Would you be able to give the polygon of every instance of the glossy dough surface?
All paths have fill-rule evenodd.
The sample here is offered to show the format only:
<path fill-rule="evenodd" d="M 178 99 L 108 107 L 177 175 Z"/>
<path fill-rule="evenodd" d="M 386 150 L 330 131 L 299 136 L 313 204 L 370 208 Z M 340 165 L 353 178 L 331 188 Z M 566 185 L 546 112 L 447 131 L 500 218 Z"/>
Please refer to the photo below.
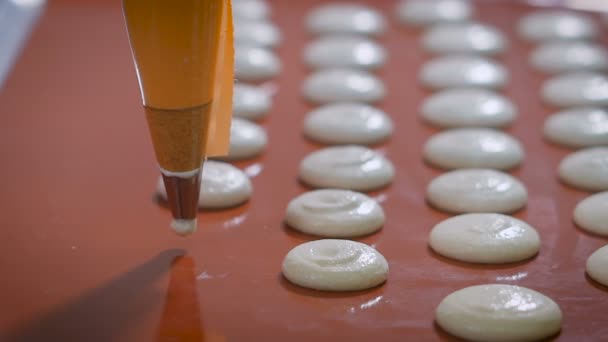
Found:
<path fill-rule="evenodd" d="M 379 78 L 372 74 L 362 70 L 343 68 L 330 68 L 317 71 L 308 76 L 303 85 L 303 95 L 310 101 L 314 103 L 321 104 L 336 102 L 366 102 L 370 103 L 379 101 L 384 97 L 386 92 L 384 84 Z"/>
<path fill-rule="evenodd" d="M 333 189 L 322 189 L 304 193 L 294 199 L 287 206 L 286 221 L 289 226 L 299 231 L 309 234 L 332 238 L 344 238 L 355 237 L 370 234 L 380 229 L 384 223 L 385 216 L 383 210 L 375 200 L 363 194 L 347 190 Z"/>
<path fill-rule="evenodd" d="M 490 264 L 503 263 L 510 263 L 528 259 L 537 254 L 540 246 L 540 237 L 534 228 L 522 221 L 507 215 L 488 213 L 474 213 L 460 215 L 446 219 L 435 226 L 430 233 L 429 243 L 434 251 L 446 257 L 472 263 L 486 263 Z"/>
<path fill-rule="evenodd" d="M 267 135 L 264 129 L 258 125 L 245 119 L 237 118 L 233 118 L 232 120 L 230 132 L 230 146 L 228 156 L 221 158 L 227 160 L 239 160 L 252 158 L 260 154 L 267 144 Z"/>
<path fill-rule="evenodd" d="M 586 70 L 591 71 L 604 70 L 608 69 L 608 50 L 600 45 L 582 41 L 575 41 L 573 42 L 552 42 L 544 44 L 535 49 L 531 55 L 530 61 L 532 66 L 539 70 L 549 73 L 557 73 Z"/>
<path fill-rule="evenodd" d="M 506 37 L 498 30 L 492 26 L 479 23 L 462 23 L 458 24 L 443 24 L 434 26 L 422 35 L 422 44 L 424 49 L 430 52 L 444 54 L 448 53 L 457 54 L 473 53 L 477 54 L 492 55 L 498 54 L 504 51 L 508 45 Z"/>
<path fill-rule="evenodd" d="M 473 7 L 468 0 L 402 0 L 398 4 L 396 10 L 398 19 L 405 24 L 416 26 L 425 26 L 443 23 L 448 23 L 463 22 L 469 19 L 473 13 Z"/>
<path fill-rule="evenodd" d="M 314 34 L 359 34 L 373 36 L 377 36 L 383 33 L 386 29 L 387 24 L 383 16 L 377 11 L 369 7 L 363 5 L 348 3 L 331 3 L 317 7 L 310 13 L 306 19 L 306 24 L 309 31 Z"/>
<path fill-rule="evenodd" d="M 326 291 L 352 291 L 368 289 L 384 283 L 387 278 L 389 267 L 385 258 L 373 248 L 365 244 L 349 240 L 323 239 L 300 244 L 291 250 L 286 256 L 283 262 L 282 269 L 283 274 L 290 282 L 303 287 Z"/>
<path fill-rule="evenodd" d="M 240 81 L 263 81 L 277 76 L 281 70 L 281 62 L 275 53 L 268 49 L 249 45 L 239 45 L 235 47 L 235 78 Z"/>
<path fill-rule="evenodd" d="M 588 259 L 586 265 L 586 270 L 588 275 L 593 279 L 604 286 L 608 286 L 608 245 L 600 248 L 593 253 Z"/>
<path fill-rule="evenodd" d="M 575 148 L 608 145 L 608 111 L 599 107 L 580 107 L 561 111 L 550 116 L 545 121 L 543 131 L 545 138 L 554 143 Z"/>
<path fill-rule="evenodd" d="M 310 112 L 306 117 L 304 123 L 304 133 L 306 137 L 318 142 L 328 144 L 372 144 L 380 142 L 387 139 L 393 131 L 393 125 L 391 120 L 382 110 L 368 105 L 350 102 L 352 103 L 339 103 L 329 104 L 318 108 Z"/>
<path fill-rule="evenodd" d="M 484 89 L 472 88 L 456 88 L 441 91 L 429 96 L 424 102 L 421 109 L 423 119 L 435 126 L 442 128 L 473 127 L 485 127 L 496 128 L 508 126 L 514 120 L 517 115 L 517 110 L 514 104 L 507 98 L 493 91 Z"/>
<path fill-rule="evenodd" d="M 301 161 L 299 173 L 301 180 L 312 187 L 321 188 L 333 188 L 348 189 L 358 191 L 370 191 L 386 186 L 392 181 L 395 172 L 392 163 L 384 157 L 373 150 L 361 146 L 347 145 L 343 146 L 328 147 L 311 153 Z"/>
<path fill-rule="evenodd" d="M 386 59 L 386 51 L 381 45 L 373 40 L 364 37 L 353 35 L 327 35 L 319 38 L 308 45 L 304 52 L 304 58 L 307 64 L 313 68 L 344 67 L 348 68 L 377 69 L 385 63 Z"/>
<path fill-rule="evenodd" d="M 555 334 L 561 329 L 562 315 L 560 308 L 552 299 L 536 291 L 520 286 L 497 284 L 489 284 L 468 287 L 452 293 L 443 299 L 436 310 L 436 321 L 440 327 L 451 334 L 468 340 L 489 342 L 516 341 L 521 342 L 542 340 Z"/>
<path fill-rule="evenodd" d="M 575 72 L 562 74 L 551 78 L 544 83 L 542 90 L 543 99 L 549 104 L 560 107 L 587 106 L 604 106 L 608 105 L 608 75 L 594 72 L 582 72 Z"/>
<path fill-rule="evenodd" d="M 446 169 L 471 168 L 487 168 L 505 170 L 518 166 L 522 162 L 524 155 L 523 147 L 516 139 L 505 133 L 496 130 L 481 128 L 462 128 L 443 131 L 432 136 L 427 141 L 424 147 L 424 157 L 427 162 L 438 167 Z"/>
<path fill-rule="evenodd" d="M 427 189 L 427 199 L 431 205 L 446 212 L 455 213 L 484 213 L 488 212 L 501 213 L 510 213 L 522 208 L 527 203 L 527 191 L 523 184 L 515 178 L 505 173 L 489 169 L 462 169 L 444 173 L 432 180 Z"/>
<path fill-rule="evenodd" d="M 558 173 L 561 180 L 565 183 L 581 190 L 594 191 L 603 191 L 608 190 L 608 147 L 594 147 L 584 149 L 566 156 L 559 164 Z"/>
<path fill-rule="evenodd" d="M 573 215 L 575 223 L 583 230 L 602 236 L 608 237 L 608 192 L 602 192 L 590 196 L 584 199 L 575 206 Z"/>
<path fill-rule="evenodd" d="M 240 117 L 252 120 L 257 120 L 266 116 L 272 105 L 272 99 L 270 93 L 261 87 L 239 83 L 234 84 L 233 101 L 233 116 Z"/>
<path fill-rule="evenodd" d="M 447 55 L 434 58 L 423 65 L 420 74 L 420 79 L 423 85 L 434 89 L 438 89 L 460 87 L 471 87 L 502 88 L 508 83 L 508 73 L 504 66 L 498 62 L 484 57 L 470 55 Z"/>
<path fill-rule="evenodd" d="M 564 40 L 582 40 L 592 38 L 598 35 L 598 30 L 593 20 L 586 16 L 573 11 L 553 10 L 541 10 L 524 16 L 519 22 L 517 28 L 520 35 L 524 38 L 534 42 Z"/>

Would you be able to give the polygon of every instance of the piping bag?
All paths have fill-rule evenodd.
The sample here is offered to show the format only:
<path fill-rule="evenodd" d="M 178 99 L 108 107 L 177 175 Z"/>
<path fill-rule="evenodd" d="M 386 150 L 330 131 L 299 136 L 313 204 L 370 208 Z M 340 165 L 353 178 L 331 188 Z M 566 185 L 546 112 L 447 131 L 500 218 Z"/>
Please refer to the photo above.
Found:
<path fill-rule="evenodd" d="M 202 167 L 207 156 L 219 156 L 228 154 L 229 145 L 234 69 L 234 51 L 231 0 L 123 0 L 123 11 L 149 129 L 173 217 L 171 226 L 179 235 L 186 235 L 195 231 Z"/>

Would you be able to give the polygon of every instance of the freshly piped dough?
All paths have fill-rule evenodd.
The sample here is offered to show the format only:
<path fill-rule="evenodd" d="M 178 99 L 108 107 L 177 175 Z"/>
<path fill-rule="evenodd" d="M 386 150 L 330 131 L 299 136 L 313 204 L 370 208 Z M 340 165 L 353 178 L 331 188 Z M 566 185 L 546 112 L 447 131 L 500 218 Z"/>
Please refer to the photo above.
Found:
<path fill-rule="evenodd" d="M 443 24 L 435 26 L 426 31 L 422 38 L 422 43 L 425 50 L 434 53 L 446 54 L 449 53 L 466 53 L 490 55 L 495 55 L 504 51 L 508 45 L 506 37 L 498 30 L 492 26 L 479 23 L 461 23 L 459 24 Z"/>
<path fill-rule="evenodd" d="M 306 19 L 306 24 L 309 31 L 314 34 L 357 34 L 373 36 L 377 36 L 383 33 L 386 29 L 387 24 L 383 16 L 377 11 L 369 7 L 362 5 L 350 3 L 331 3 L 317 7 L 310 13 Z"/>
<path fill-rule="evenodd" d="M 489 213 L 475 213 L 471 214 L 465 214 L 446 219 L 435 226 L 430 233 L 430 245 L 434 251 L 446 257 L 472 263 L 485 263 L 489 264 L 510 263 L 528 259 L 537 254 L 540 246 L 540 237 L 534 228 L 522 221 L 506 215 Z"/>
<path fill-rule="evenodd" d="M 589 232 L 602 236 L 608 236 L 608 190 L 607 192 L 603 192 L 592 195 L 579 202 L 575 208 L 573 215 L 575 223 L 582 229 Z"/>
<path fill-rule="evenodd" d="M 524 287 L 501 284 L 489 284 L 468 287 L 454 292 L 443 299 L 436 310 L 436 321 L 440 327 L 452 335 L 472 341 L 496 342 L 513 341 L 524 342 L 541 340 L 558 333 L 561 329 L 562 315 L 560 308 L 552 299 L 536 291 Z"/>
<path fill-rule="evenodd" d="M 608 110 L 597 107 L 583 107 L 564 110 L 550 116 L 545 120 L 543 132 L 546 139 L 554 143 L 575 148 L 608 145 Z"/>
<path fill-rule="evenodd" d="M 354 291 L 368 289 L 384 283 L 387 278 L 389 267 L 385 258 L 373 248 L 362 243 L 348 240 L 324 239 L 301 244 L 292 249 L 285 257 L 282 267 L 282 273 L 290 282 L 303 287 L 325 291 Z"/>
<path fill-rule="evenodd" d="M 232 3 L 232 9 L 235 23 L 244 20 L 262 20 L 267 19 L 270 15 L 271 11 L 270 7 L 266 1 L 260 0 L 234 0 Z"/>
<path fill-rule="evenodd" d="M 590 277 L 604 286 L 608 286 L 608 245 L 595 251 L 588 259 L 586 265 L 586 269 L 587 273 Z"/>
<path fill-rule="evenodd" d="M 515 178 L 505 173 L 489 169 L 462 169 L 445 173 L 432 180 L 427 189 L 427 199 L 434 207 L 450 213 L 472 213 L 476 212 L 483 213 L 487 212 L 504 213 L 510 213 L 522 208 L 527 203 L 527 191 L 523 184 Z"/>
<path fill-rule="evenodd" d="M 277 47 L 281 41 L 281 34 L 276 25 L 268 21 L 262 20 L 242 20 L 234 22 L 234 40 L 235 44 L 240 45 L 247 44 L 269 48 Z"/>
<path fill-rule="evenodd" d="M 281 64 L 279 59 L 271 50 L 260 47 L 245 45 L 239 45 L 235 47 L 235 76 L 237 80 L 246 81 L 260 81 L 267 80 L 276 76 L 281 71 Z"/>
<path fill-rule="evenodd" d="M 523 147 L 516 139 L 505 133 L 491 129 L 477 128 L 464 128 L 444 131 L 432 136 L 426 143 L 424 149 L 424 159 L 434 165 L 446 169 L 471 168 L 487 168 L 505 170 L 518 166 L 522 162 L 524 155 Z"/>
<path fill-rule="evenodd" d="M 260 87 L 256 86 L 239 83 L 234 84 L 233 101 L 233 116 L 240 117 L 252 120 L 257 120 L 265 117 L 272 105 L 272 98 L 269 92 Z"/>
<path fill-rule="evenodd" d="M 581 190 L 594 191 L 603 191 L 608 190 L 608 147 L 595 147 L 581 150 L 565 157 L 560 163 L 558 171 L 560 179 L 565 183 Z"/>
<path fill-rule="evenodd" d="M 252 186 L 250 181 L 246 174 L 239 169 L 227 163 L 211 161 L 204 162 L 198 206 L 201 208 L 216 209 L 232 207 L 247 201 L 250 197 L 252 192 Z M 162 179 L 158 181 L 157 192 L 162 199 L 167 200 L 167 194 Z"/>
<path fill-rule="evenodd" d="M 380 229 L 384 223 L 384 212 L 378 203 L 373 199 L 363 194 L 346 190 L 332 189 L 322 189 L 304 193 L 291 201 L 287 208 L 286 221 L 289 226 L 304 233 L 332 238 L 344 238 L 355 237 L 370 234 Z"/>
<path fill-rule="evenodd" d="M 302 181 L 311 186 L 319 188 L 338 188 L 359 191 L 371 191 L 382 187 L 390 183 L 394 176 L 394 168 L 391 162 L 381 155 L 370 149 L 360 146 L 349 145 L 343 146 L 328 147 L 314 152 L 305 157 L 300 164 L 299 176 Z"/>
<path fill-rule="evenodd" d="M 537 69 L 549 73 L 559 73 L 575 71 L 599 71 L 608 69 L 608 50 L 600 45 L 593 43 L 581 41 L 574 41 L 572 42 L 552 42 L 544 44 L 535 49 L 531 55 L 530 61 L 532 66 Z"/>
<path fill-rule="evenodd" d="M 589 17 L 572 11 L 554 10 L 545 10 L 532 13 L 525 16 L 519 21 L 517 29 L 522 37 L 533 42 L 564 40 L 579 40 L 593 38 L 597 36 L 598 30 L 595 24 Z"/>
<path fill-rule="evenodd" d="M 304 55 L 304 59 L 309 66 L 315 68 L 342 67 L 368 69 L 377 69 L 385 63 L 386 57 L 385 49 L 381 45 L 370 39 L 361 36 L 351 35 L 329 35 L 321 37 L 309 44 L 306 48 Z"/>
<path fill-rule="evenodd" d="M 608 76 L 604 74 L 592 72 L 573 72 L 555 76 L 544 83 L 542 90 L 543 99 L 548 103 L 560 107 L 585 106 L 603 106 L 608 105 Z"/>
<path fill-rule="evenodd" d="M 445 23 L 463 22 L 468 20 L 472 16 L 473 8 L 469 1 L 465 0 L 401 0 L 397 6 L 397 17 L 402 23 L 417 26 L 424 26 Z"/>
<path fill-rule="evenodd" d="M 460 87 L 474 87 L 501 88 L 505 86 L 508 81 L 508 73 L 504 66 L 498 62 L 483 57 L 462 55 L 448 55 L 446 56 L 437 57 L 423 65 L 420 74 L 420 80 L 425 86 L 436 89 Z"/>
<path fill-rule="evenodd" d="M 342 68 L 331 68 L 317 71 L 311 74 L 305 81 L 303 87 L 303 95 L 310 101 L 318 104 L 322 104 L 334 102 L 376 102 L 382 99 L 385 95 L 385 88 L 383 83 L 380 79 L 368 72 L 361 70 Z"/>
<path fill-rule="evenodd" d="M 377 143 L 387 139 L 391 134 L 393 130 L 393 125 L 390 119 L 382 110 L 368 105 L 357 103 L 335 103 L 323 106 L 314 110 L 307 115 L 304 122 L 304 134 L 309 138 L 315 141 L 327 144 L 357 144 L 364 145 Z"/>
<path fill-rule="evenodd" d="M 233 118 L 232 120 L 230 132 L 230 144 L 228 156 L 221 158 L 227 160 L 240 160 L 254 157 L 260 154 L 267 144 L 267 135 L 263 128 L 256 124 L 240 118 Z"/>
<path fill-rule="evenodd" d="M 458 88 L 454 89 L 448 89 L 434 94 L 427 98 L 423 104 L 421 110 L 423 119 L 437 127 L 444 128 L 471 127 L 483 127 L 498 128 L 507 126 L 511 124 L 517 115 L 517 110 L 514 104 L 507 98 L 490 90 L 473 88 Z"/>

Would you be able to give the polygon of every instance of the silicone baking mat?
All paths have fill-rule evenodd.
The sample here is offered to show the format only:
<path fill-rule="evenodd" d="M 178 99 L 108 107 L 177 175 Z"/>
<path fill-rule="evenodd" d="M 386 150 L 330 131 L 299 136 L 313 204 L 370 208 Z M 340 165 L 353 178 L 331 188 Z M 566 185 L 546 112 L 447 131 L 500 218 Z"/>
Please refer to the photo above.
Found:
<path fill-rule="evenodd" d="M 298 163 L 306 154 L 320 147 L 301 137 L 302 117 L 313 107 L 301 99 L 301 83 L 309 72 L 302 62 L 303 47 L 313 39 L 305 30 L 303 15 L 321 1 L 272 1 L 272 19 L 281 29 L 285 40 L 278 50 L 284 70 L 272 83 L 278 88 L 270 114 L 262 123 L 269 133 L 270 144 L 261 158 L 236 164 L 253 176 L 254 194 L 249 203 L 227 211 L 201 212 L 199 232 L 187 238 L 177 237 L 168 227 L 170 212 L 155 201 L 153 194 L 158 174 L 140 100 L 119 1 L 56 1 L 52 0 L 0 95 L 3 122 L 0 126 L 0 208 L 1 280 L 0 341 L 11 341 L 405 341 L 453 340 L 433 325 L 434 309 L 444 296 L 465 286 L 487 283 L 519 284 L 542 292 L 559 303 L 565 316 L 559 341 L 598 341 L 608 339 L 608 290 L 585 277 L 584 266 L 588 255 L 608 241 L 577 230 L 571 218 L 574 205 L 588 194 L 561 185 L 555 176 L 557 164 L 570 151 L 547 144 L 540 135 L 543 119 L 556 110 L 543 104 L 538 92 L 545 77 L 528 66 L 528 55 L 532 48 L 515 34 L 516 21 L 532 7 L 509 1 L 476 4 L 475 19 L 498 27 L 510 37 L 510 50 L 498 59 L 507 66 L 512 79 L 504 93 L 519 106 L 520 116 L 507 131 L 522 141 L 527 155 L 523 165 L 511 173 L 524 181 L 530 193 L 527 207 L 515 215 L 537 228 L 543 241 L 539 256 L 526 262 L 501 266 L 478 266 L 451 261 L 434 254 L 426 245 L 431 227 L 449 216 L 427 207 L 424 198 L 426 184 L 441 172 L 422 163 L 422 145 L 436 130 L 419 121 L 419 107 L 430 93 L 417 83 L 419 66 L 432 57 L 420 49 L 420 31 L 398 25 L 394 15 L 395 1 L 362 1 L 382 11 L 390 22 L 390 30 L 379 39 L 389 53 L 389 62 L 378 73 L 388 88 L 388 97 L 378 105 L 393 118 L 397 130 L 388 142 L 374 147 L 386 154 L 398 169 L 393 185 L 372 194 L 382 202 L 388 220 L 381 232 L 358 240 L 375 246 L 389 260 L 390 272 L 387 284 L 367 291 L 348 293 L 324 293 L 295 287 L 281 278 L 280 267 L 284 255 L 297 244 L 314 239 L 283 226 L 283 214 L 288 201 L 307 189 L 297 182 Z"/>

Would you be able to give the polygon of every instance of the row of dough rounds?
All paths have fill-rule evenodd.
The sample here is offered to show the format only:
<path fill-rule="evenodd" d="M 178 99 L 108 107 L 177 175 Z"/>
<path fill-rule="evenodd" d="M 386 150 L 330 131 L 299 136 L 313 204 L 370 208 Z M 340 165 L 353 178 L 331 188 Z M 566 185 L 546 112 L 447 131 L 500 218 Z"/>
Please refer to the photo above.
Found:
<path fill-rule="evenodd" d="M 510 170 L 520 165 L 524 157 L 524 149 L 517 139 L 497 129 L 509 126 L 517 116 L 517 109 L 513 103 L 495 91 L 505 87 L 509 80 L 508 71 L 502 64 L 489 58 L 500 54 L 508 49 L 508 40 L 496 27 L 471 20 L 475 9 L 470 2 L 461 0 L 402 0 L 398 7 L 398 18 L 406 25 L 426 28 L 422 34 L 422 49 L 439 56 L 424 64 L 420 73 L 420 82 L 429 88 L 439 90 L 423 103 L 421 113 L 424 120 L 431 125 L 445 130 L 434 135 L 425 143 L 423 156 L 426 162 L 441 169 L 450 170 L 432 180 L 427 189 L 427 202 L 437 209 L 457 215 L 440 222 L 430 231 L 429 244 L 434 251 L 446 257 L 470 263 L 501 264 L 528 260 L 538 253 L 540 246 L 540 236 L 534 228 L 525 222 L 507 215 L 524 207 L 528 196 L 525 186 L 516 178 L 498 170 Z M 436 321 L 441 328 L 453 335 L 474 341 L 530 341 L 542 339 L 555 334 L 561 329 L 562 314 L 560 308 L 553 300 L 534 290 L 512 285 L 488 284 L 465 288 L 448 295 L 436 308 Z"/>
<path fill-rule="evenodd" d="M 387 26 L 385 18 L 378 11 L 362 5 L 346 3 L 331 3 L 316 7 L 306 18 L 307 29 L 316 38 L 305 47 L 303 61 L 313 71 L 304 82 L 302 90 L 305 99 L 320 106 L 309 112 L 304 119 L 303 130 L 305 138 L 326 145 L 335 145 L 312 152 L 300 162 L 299 177 L 302 182 L 318 190 L 308 191 L 293 199 L 287 206 L 286 223 L 293 229 L 308 234 L 326 238 L 301 244 L 290 250 L 283 261 L 282 272 L 286 279 L 299 286 L 326 291 L 350 291 L 367 289 L 384 283 L 388 275 L 388 263 L 380 253 L 368 245 L 346 239 L 371 234 L 381 229 L 385 221 L 384 211 L 376 200 L 362 193 L 387 186 L 393 179 L 395 172 L 392 163 L 379 153 L 365 146 L 383 143 L 393 133 L 393 123 L 387 114 L 370 104 L 381 100 L 386 92 L 383 82 L 372 73 L 383 66 L 387 58 L 385 49 L 373 39 L 383 33 Z"/>
<path fill-rule="evenodd" d="M 573 215 L 574 221 L 581 229 L 603 237 L 608 237 L 608 172 L 608 112 L 601 107 L 608 105 L 608 50 L 594 40 L 600 36 L 600 30 L 591 17 L 577 12 L 561 10 L 545 10 L 528 15 L 521 19 L 518 26 L 519 31 L 523 38 L 538 45 L 531 54 L 530 61 L 532 67 L 546 74 L 554 75 L 545 82 L 541 91 L 542 99 L 552 106 L 566 108 L 546 118 L 543 130 L 544 137 L 550 142 L 560 146 L 579 150 L 563 158 L 558 167 L 558 176 L 563 183 L 578 189 L 591 192 L 605 191 L 586 198 L 575 206 Z M 589 257 L 586 268 L 589 276 L 601 284 L 608 285 L 608 270 L 605 266 L 608 261 L 608 246 L 604 246 Z"/>
<path fill-rule="evenodd" d="M 227 163 L 232 161 L 249 160 L 260 155 L 268 143 L 268 138 L 264 129 L 253 121 L 262 120 L 272 107 L 273 84 L 259 84 L 260 82 L 270 80 L 280 72 L 280 62 L 273 50 L 280 44 L 282 38 L 279 29 L 270 21 L 271 9 L 265 0 L 233 0 L 235 52 L 235 78 L 233 105 L 233 116 L 230 133 L 230 147 L 228 156 L 204 162 L 198 206 L 205 209 L 222 209 L 244 204 L 252 195 L 253 187 L 247 174 L 238 168 Z M 162 200 L 167 200 L 167 194 L 161 178 L 157 186 L 157 193 Z"/>

